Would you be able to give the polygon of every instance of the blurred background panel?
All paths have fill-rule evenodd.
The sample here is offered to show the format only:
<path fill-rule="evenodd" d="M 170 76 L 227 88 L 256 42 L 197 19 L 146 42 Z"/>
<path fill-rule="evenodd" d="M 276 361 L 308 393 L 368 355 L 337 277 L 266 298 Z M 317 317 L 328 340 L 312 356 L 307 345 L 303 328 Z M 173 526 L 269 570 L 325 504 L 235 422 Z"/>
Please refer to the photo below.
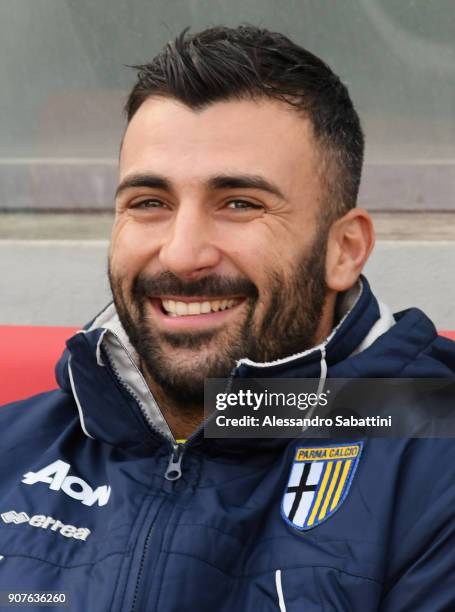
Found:
<path fill-rule="evenodd" d="M 411 0 L 350 0 L 342 3 L 331 0 L 171 0 L 18 0 L 0 3 L 0 108 L 0 210 L 72 209 L 106 209 L 111 207 L 118 145 L 123 127 L 122 107 L 135 73 L 125 66 L 149 60 L 165 43 L 188 25 L 193 31 L 215 24 L 237 25 L 244 21 L 281 31 L 325 59 L 348 85 L 365 127 L 368 146 L 361 202 L 373 210 L 454 210 L 455 74 L 455 13 L 453 0 L 430 2 Z"/>

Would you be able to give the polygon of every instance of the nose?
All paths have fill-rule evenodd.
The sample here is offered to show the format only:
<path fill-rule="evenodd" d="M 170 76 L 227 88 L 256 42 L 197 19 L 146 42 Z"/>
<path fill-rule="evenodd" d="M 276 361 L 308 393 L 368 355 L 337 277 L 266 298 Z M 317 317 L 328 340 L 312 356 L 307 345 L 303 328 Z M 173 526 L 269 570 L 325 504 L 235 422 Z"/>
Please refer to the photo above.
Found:
<path fill-rule="evenodd" d="M 222 255 L 213 242 L 212 223 L 205 211 L 199 210 L 197 206 L 187 206 L 181 205 L 175 215 L 164 238 L 159 254 L 159 260 L 163 269 L 183 278 L 194 279 L 203 276 L 218 265 Z"/>

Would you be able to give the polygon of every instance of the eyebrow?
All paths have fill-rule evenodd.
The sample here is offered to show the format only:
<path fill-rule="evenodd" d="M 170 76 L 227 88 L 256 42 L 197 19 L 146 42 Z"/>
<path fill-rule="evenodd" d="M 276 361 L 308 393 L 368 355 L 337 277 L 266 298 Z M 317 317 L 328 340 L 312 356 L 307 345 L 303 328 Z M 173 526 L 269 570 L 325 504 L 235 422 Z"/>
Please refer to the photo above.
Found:
<path fill-rule="evenodd" d="M 268 192 L 281 198 L 284 199 L 284 195 L 278 186 L 263 177 L 259 175 L 219 175 L 211 178 L 208 182 L 209 188 L 213 190 L 232 189 L 256 189 Z"/>
<path fill-rule="evenodd" d="M 272 194 L 282 199 L 286 198 L 278 186 L 261 176 L 248 174 L 234 175 L 223 174 L 212 177 L 207 181 L 207 185 L 210 190 L 239 189 L 255 189 L 264 191 Z M 144 187 L 171 192 L 173 191 L 172 185 L 170 180 L 164 176 L 151 174 L 137 174 L 129 176 L 121 182 L 117 188 L 115 195 L 116 198 L 124 191 L 131 188 Z"/>
<path fill-rule="evenodd" d="M 153 189 L 158 189 L 168 191 L 172 191 L 171 184 L 169 180 L 162 176 L 150 174 L 134 174 L 122 181 L 117 188 L 115 194 L 115 198 L 128 189 L 140 187 L 147 187 Z"/>

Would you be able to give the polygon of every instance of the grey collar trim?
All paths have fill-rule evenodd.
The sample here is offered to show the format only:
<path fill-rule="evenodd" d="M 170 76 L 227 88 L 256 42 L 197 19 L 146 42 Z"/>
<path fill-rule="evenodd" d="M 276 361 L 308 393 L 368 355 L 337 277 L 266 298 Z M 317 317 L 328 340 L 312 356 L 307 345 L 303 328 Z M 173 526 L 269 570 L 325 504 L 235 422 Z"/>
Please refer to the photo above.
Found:
<path fill-rule="evenodd" d="M 121 381 L 138 403 L 144 416 L 151 427 L 168 439 L 172 444 L 176 444 L 174 437 L 158 405 L 139 368 L 139 359 L 129 340 L 116 311 L 114 303 L 111 303 L 93 322 L 88 331 L 101 328 L 106 330 L 101 339 L 101 346 L 108 356 L 111 366 Z"/>
<path fill-rule="evenodd" d="M 380 316 L 379 318 L 371 328 L 367 335 L 351 355 L 357 354 L 363 351 L 373 344 L 378 338 L 389 330 L 396 323 L 392 312 L 389 306 L 380 301 L 378 301 Z"/>

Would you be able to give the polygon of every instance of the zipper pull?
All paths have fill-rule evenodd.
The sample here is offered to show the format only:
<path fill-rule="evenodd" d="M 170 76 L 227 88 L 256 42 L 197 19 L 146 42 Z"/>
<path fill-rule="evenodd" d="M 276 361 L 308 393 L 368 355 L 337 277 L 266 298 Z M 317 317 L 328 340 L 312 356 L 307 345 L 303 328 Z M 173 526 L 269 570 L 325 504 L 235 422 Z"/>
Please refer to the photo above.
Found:
<path fill-rule="evenodd" d="M 178 479 L 182 476 L 181 463 L 183 455 L 183 450 L 182 445 L 178 444 L 173 447 L 173 452 L 171 452 L 170 460 L 165 474 L 165 478 L 170 481 L 174 481 Z"/>

